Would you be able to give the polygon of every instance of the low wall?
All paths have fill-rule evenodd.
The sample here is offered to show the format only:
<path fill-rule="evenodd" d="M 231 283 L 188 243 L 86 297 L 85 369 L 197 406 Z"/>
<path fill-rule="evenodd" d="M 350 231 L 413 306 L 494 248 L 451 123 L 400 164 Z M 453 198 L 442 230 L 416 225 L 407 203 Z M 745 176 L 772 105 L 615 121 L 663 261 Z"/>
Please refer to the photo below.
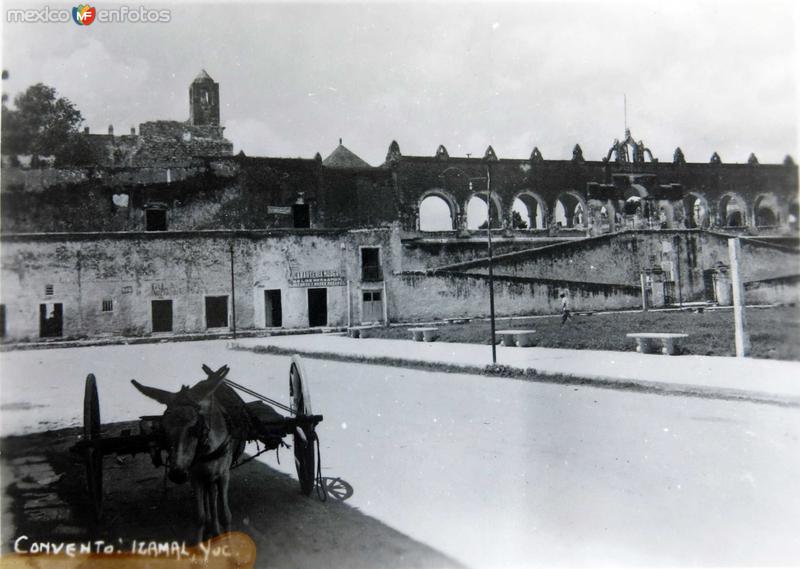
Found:
<path fill-rule="evenodd" d="M 487 256 L 487 243 L 485 237 L 473 231 L 469 237 L 460 237 L 452 235 L 437 238 L 418 233 L 411 237 L 407 237 L 402 241 L 403 249 L 403 268 L 405 272 L 431 270 L 443 265 L 448 265 L 480 259 Z M 492 238 L 494 255 L 499 255 L 532 249 L 566 241 L 565 239 L 551 238 L 546 236 L 535 238 L 529 236 L 517 234 L 512 237 L 502 235 L 495 231 Z"/>
<path fill-rule="evenodd" d="M 745 296 L 747 304 L 793 304 L 800 303 L 800 274 L 760 280 L 745 283 Z"/>
<path fill-rule="evenodd" d="M 493 266 L 495 275 L 573 281 L 620 283 L 637 286 L 642 270 L 659 270 L 664 272 L 666 280 L 675 281 L 683 301 L 700 301 L 707 298 L 705 271 L 729 265 L 728 242 L 730 235 L 700 230 L 648 230 L 644 231 L 629 231 L 557 244 L 541 248 L 495 255 Z M 742 277 L 747 281 L 766 279 L 799 273 L 800 268 L 800 250 L 757 240 L 741 239 L 741 257 Z M 481 259 L 440 267 L 440 270 L 488 274 L 488 259 Z"/>
<path fill-rule="evenodd" d="M 390 319 L 397 321 L 420 321 L 456 317 L 472 317 L 489 316 L 489 281 L 486 275 L 462 273 L 429 274 L 423 273 L 400 273 L 392 282 L 390 300 Z M 630 286 L 500 276 L 494 278 L 495 311 L 498 316 L 511 316 L 560 313 L 561 307 L 560 293 L 568 292 L 571 309 L 575 311 L 590 311 L 635 308 L 641 305 L 639 288 Z"/>

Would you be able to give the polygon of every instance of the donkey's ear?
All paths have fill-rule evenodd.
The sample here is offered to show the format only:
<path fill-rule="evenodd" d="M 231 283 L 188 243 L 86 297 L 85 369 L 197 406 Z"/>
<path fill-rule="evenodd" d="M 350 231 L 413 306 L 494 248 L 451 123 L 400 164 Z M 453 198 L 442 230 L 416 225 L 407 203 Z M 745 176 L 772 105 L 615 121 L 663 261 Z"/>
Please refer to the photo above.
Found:
<path fill-rule="evenodd" d="M 144 395 L 157 401 L 160 403 L 167 405 L 175 398 L 175 394 L 161 389 L 145 386 L 135 380 L 131 380 L 132 384 Z"/>
<path fill-rule="evenodd" d="M 223 384 L 226 376 L 224 374 L 201 381 L 189 389 L 189 396 L 198 403 L 213 394 L 215 390 Z"/>

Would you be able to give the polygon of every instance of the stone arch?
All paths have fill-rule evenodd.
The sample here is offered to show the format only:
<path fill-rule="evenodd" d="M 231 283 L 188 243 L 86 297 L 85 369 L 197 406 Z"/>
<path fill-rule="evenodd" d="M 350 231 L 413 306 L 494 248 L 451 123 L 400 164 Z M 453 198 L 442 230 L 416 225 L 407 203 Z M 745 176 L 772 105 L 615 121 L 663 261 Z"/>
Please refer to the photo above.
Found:
<path fill-rule="evenodd" d="M 788 205 L 785 218 L 787 223 L 789 227 L 792 231 L 797 232 L 800 227 L 800 207 L 798 204 L 798 199 L 795 195 L 791 200 Z"/>
<path fill-rule="evenodd" d="M 640 184 L 631 184 L 624 190 L 624 199 L 628 199 L 632 197 L 645 198 L 649 197 L 649 192 L 645 187 Z"/>
<path fill-rule="evenodd" d="M 569 190 L 561 193 L 557 196 L 552 207 L 553 221 L 556 226 L 561 222 L 561 227 L 565 227 L 570 228 L 577 227 L 581 228 L 585 227 L 587 222 L 586 218 L 588 211 L 585 199 L 577 192 L 573 190 Z"/>
<path fill-rule="evenodd" d="M 547 205 L 544 199 L 538 194 L 530 190 L 523 190 L 515 195 L 512 200 L 512 213 L 509 215 L 513 215 L 513 211 L 519 211 L 524 221 L 527 221 L 527 229 L 545 229 L 547 225 L 548 213 Z M 518 201 L 523 207 L 517 208 Z"/>
<path fill-rule="evenodd" d="M 616 231 L 616 223 L 617 209 L 612 200 L 589 199 L 587 203 L 588 211 L 588 222 L 592 229 L 593 234 L 597 234 L 610 233 Z"/>
<path fill-rule="evenodd" d="M 756 227 L 765 227 L 776 226 L 780 224 L 780 210 L 777 198 L 773 193 L 764 193 L 757 196 L 754 201 L 752 219 Z"/>
<path fill-rule="evenodd" d="M 684 198 L 685 220 L 687 228 L 705 228 L 709 226 L 709 211 L 708 202 L 702 194 L 689 191 Z"/>
<path fill-rule="evenodd" d="M 645 224 L 650 214 L 650 205 L 647 200 L 649 193 L 645 187 L 639 184 L 630 184 L 625 190 L 623 194 L 622 212 L 629 227 L 636 227 Z"/>
<path fill-rule="evenodd" d="M 599 213 L 603 216 L 608 218 L 611 223 L 615 220 L 615 216 L 617 212 L 617 209 L 612 201 L 608 200 L 601 208 Z"/>
<path fill-rule="evenodd" d="M 747 227 L 747 212 L 745 200 L 739 195 L 732 192 L 728 192 L 721 197 L 718 210 L 720 223 L 723 227 Z"/>
<path fill-rule="evenodd" d="M 461 214 L 457 202 L 454 197 L 445 190 L 437 189 L 430 189 L 422 194 L 419 199 L 417 205 L 417 230 L 422 231 L 441 231 L 454 230 L 459 226 Z M 449 211 L 449 228 L 439 224 L 443 213 L 441 206 L 442 201 Z M 428 208 L 423 206 L 428 203 Z"/>
<path fill-rule="evenodd" d="M 675 223 L 676 212 L 672 203 L 667 200 L 658 200 L 655 205 L 655 212 L 657 227 L 663 229 L 670 229 L 674 227 Z"/>
<path fill-rule="evenodd" d="M 486 192 L 474 192 L 468 196 L 463 205 L 464 219 L 464 224 L 467 229 L 477 229 L 485 224 L 488 215 L 481 213 L 488 204 Z M 503 227 L 503 214 L 502 203 L 496 192 L 491 193 L 492 202 L 491 207 L 492 221 L 491 226 L 493 229 Z M 470 205 L 474 207 L 480 204 L 480 213 L 470 215 Z"/>

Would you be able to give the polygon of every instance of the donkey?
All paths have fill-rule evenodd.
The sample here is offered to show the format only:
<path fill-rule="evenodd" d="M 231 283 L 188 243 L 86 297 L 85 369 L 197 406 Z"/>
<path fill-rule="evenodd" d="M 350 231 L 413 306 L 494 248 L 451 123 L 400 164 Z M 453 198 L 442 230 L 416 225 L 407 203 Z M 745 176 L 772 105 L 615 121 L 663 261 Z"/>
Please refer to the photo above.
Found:
<path fill-rule="evenodd" d="M 169 479 L 179 485 L 190 479 L 194 493 L 199 526 L 198 541 L 203 541 L 230 529 L 231 515 L 228 499 L 228 491 L 231 465 L 243 447 L 243 443 L 229 427 L 229 421 L 224 408 L 214 394 L 222 385 L 229 368 L 225 365 L 215 372 L 204 366 L 209 377 L 190 388 L 185 385 L 176 393 L 145 386 L 132 379 L 133 384 L 140 392 L 166 406 L 162 422 L 168 454 L 167 462 Z"/>

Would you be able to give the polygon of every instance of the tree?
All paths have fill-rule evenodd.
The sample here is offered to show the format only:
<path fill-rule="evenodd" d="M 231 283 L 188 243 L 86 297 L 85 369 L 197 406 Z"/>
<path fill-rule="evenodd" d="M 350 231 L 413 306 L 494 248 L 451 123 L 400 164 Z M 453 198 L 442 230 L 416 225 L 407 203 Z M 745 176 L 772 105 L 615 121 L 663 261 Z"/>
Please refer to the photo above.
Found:
<path fill-rule="evenodd" d="M 517 229 L 528 229 L 528 223 L 524 220 L 519 212 L 513 209 L 512 214 L 512 228 Z"/>
<path fill-rule="evenodd" d="M 76 145 L 80 145 L 78 132 L 83 119 L 79 110 L 66 98 L 58 97 L 55 89 L 40 83 L 30 87 L 23 93 L 18 94 L 14 101 L 15 109 L 9 109 L 3 103 L 2 112 L 2 149 L 5 154 L 55 155 L 59 159 L 66 159 L 74 154 Z"/>
<path fill-rule="evenodd" d="M 3 81 L 7 80 L 9 77 L 8 71 L 4 69 L 1 76 Z M 3 91 L 2 96 L 2 104 L 5 108 L 5 104 L 8 98 L 7 94 Z"/>

